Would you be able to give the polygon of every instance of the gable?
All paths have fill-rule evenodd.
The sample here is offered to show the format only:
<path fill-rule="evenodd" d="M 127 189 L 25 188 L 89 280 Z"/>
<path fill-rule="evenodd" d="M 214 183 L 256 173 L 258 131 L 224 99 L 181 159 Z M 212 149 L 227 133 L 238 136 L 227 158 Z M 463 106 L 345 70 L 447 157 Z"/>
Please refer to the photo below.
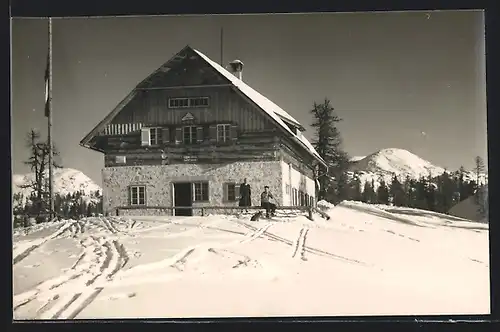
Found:
<path fill-rule="evenodd" d="M 150 75 L 137 86 L 136 89 L 152 89 L 172 87 L 187 86 L 217 85 L 230 83 L 225 78 L 190 48 L 184 48 L 184 49 Z"/>

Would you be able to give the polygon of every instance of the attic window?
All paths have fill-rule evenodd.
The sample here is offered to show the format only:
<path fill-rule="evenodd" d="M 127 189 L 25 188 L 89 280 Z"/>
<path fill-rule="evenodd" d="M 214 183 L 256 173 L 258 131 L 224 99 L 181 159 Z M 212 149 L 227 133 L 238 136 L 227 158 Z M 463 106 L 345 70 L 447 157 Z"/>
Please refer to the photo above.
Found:
<path fill-rule="evenodd" d="M 169 108 L 187 108 L 204 107 L 208 107 L 209 105 L 209 97 L 190 97 L 186 98 L 169 98 L 169 104 L 168 102 Z"/>

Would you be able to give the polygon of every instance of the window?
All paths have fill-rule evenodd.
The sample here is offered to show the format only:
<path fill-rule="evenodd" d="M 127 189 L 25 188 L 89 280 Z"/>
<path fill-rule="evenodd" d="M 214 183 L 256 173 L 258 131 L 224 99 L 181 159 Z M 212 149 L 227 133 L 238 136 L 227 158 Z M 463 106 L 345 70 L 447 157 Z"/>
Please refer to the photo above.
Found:
<path fill-rule="evenodd" d="M 170 98 L 168 104 L 170 109 L 171 108 L 185 108 L 204 107 L 208 107 L 209 105 L 209 97 L 187 97 L 183 98 Z"/>
<path fill-rule="evenodd" d="M 146 187 L 144 186 L 131 186 L 130 189 L 130 205 L 134 206 L 141 205 L 145 205 L 146 203 Z"/>
<path fill-rule="evenodd" d="M 189 99 L 187 98 L 170 98 L 169 101 L 169 108 L 185 108 L 189 107 Z"/>
<path fill-rule="evenodd" d="M 217 141 L 220 142 L 225 142 L 230 140 L 230 135 L 231 125 L 227 124 L 218 124 L 217 127 Z"/>
<path fill-rule="evenodd" d="M 163 128 L 158 127 L 142 127 L 141 130 L 141 145 L 144 146 L 158 145 L 162 144 L 162 132 Z"/>
<path fill-rule="evenodd" d="M 293 206 L 297 206 L 297 189 L 293 188 L 293 196 L 292 198 Z"/>
<path fill-rule="evenodd" d="M 161 144 L 162 135 L 161 128 L 150 128 L 150 145 L 157 145 Z"/>
<path fill-rule="evenodd" d="M 183 140 L 185 144 L 195 144 L 197 141 L 197 130 L 195 126 L 185 126 L 187 127 L 183 127 Z"/>
<path fill-rule="evenodd" d="M 194 183 L 194 201 L 209 201 L 209 193 L 208 182 L 196 182 L 198 183 Z"/>
<path fill-rule="evenodd" d="M 115 163 L 118 164 L 126 164 L 126 156 L 115 156 Z"/>
<path fill-rule="evenodd" d="M 209 98 L 207 97 L 199 97 L 195 98 L 191 98 L 189 99 L 190 107 L 208 107 L 209 105 Z"/>
<path fill-rule="evenodd" d="M 224 201 L 234 201 L 238 200 L 239 192 L 239 186 L 234 183 L 225 183 L 224 186 Z"/>
<path fill-rule="evenodd" d="M 287 184 L 286 187 L 286 194 L 289 195 L 290 195 L 290 185 Z"/>

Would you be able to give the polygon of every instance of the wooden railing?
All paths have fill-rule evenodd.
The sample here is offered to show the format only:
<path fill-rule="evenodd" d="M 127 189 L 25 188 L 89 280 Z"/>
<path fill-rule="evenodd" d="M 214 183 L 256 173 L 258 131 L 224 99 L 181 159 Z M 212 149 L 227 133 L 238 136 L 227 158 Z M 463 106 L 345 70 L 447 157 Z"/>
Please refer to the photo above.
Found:
<path fill-rule="evenodd" d="M 201 216 L 206 216 L 206 211 L 215 210 L 264 210 L 264 208 L 260 206 L 251 206 L 247 207 L 233 206 L 199 206 L 201 207 L 193 206 L 174 206 L 176 207 L 168 206 L 124 206 L 115 208 L 116 214 L 119 215 L 121 210 L 165 210 L 169 211 L 178 210 L 201 210 Z M 320 214 L 324 218 L 328 220 L 331 219 L 329 215 L 320 210 L 315 207 L 307 206 L 277 206 L 275 210 L 294 210 L 299 211 L 308 212 L 308 219 L 313 220 L 313 212 Z"/>
<path fill-rule="evenodd" d="M 101 132 L 101 135 L 107 136 L 116 135 L 123 135 L 140 130 L 143 126 L 143 124 L 141 123 L 129 123 L 127 124 L 110 124 L 105 127 L 104 128 Z"/>

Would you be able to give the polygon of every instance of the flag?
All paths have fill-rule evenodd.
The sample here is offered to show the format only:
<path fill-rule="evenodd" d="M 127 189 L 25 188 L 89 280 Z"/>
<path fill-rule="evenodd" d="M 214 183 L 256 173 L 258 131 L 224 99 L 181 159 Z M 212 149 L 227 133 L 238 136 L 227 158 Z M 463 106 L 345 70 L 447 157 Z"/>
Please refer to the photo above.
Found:
<path fill-rule="evenodd" d="M 50 69 L 51 71 L 50 64 L 50 56 L 49 51 L 47 55 L 47 60 L 45 72 L 45 117 L 49 117 L 50 110 L 49 99 L 49 94 L 50 74 Z"/>

